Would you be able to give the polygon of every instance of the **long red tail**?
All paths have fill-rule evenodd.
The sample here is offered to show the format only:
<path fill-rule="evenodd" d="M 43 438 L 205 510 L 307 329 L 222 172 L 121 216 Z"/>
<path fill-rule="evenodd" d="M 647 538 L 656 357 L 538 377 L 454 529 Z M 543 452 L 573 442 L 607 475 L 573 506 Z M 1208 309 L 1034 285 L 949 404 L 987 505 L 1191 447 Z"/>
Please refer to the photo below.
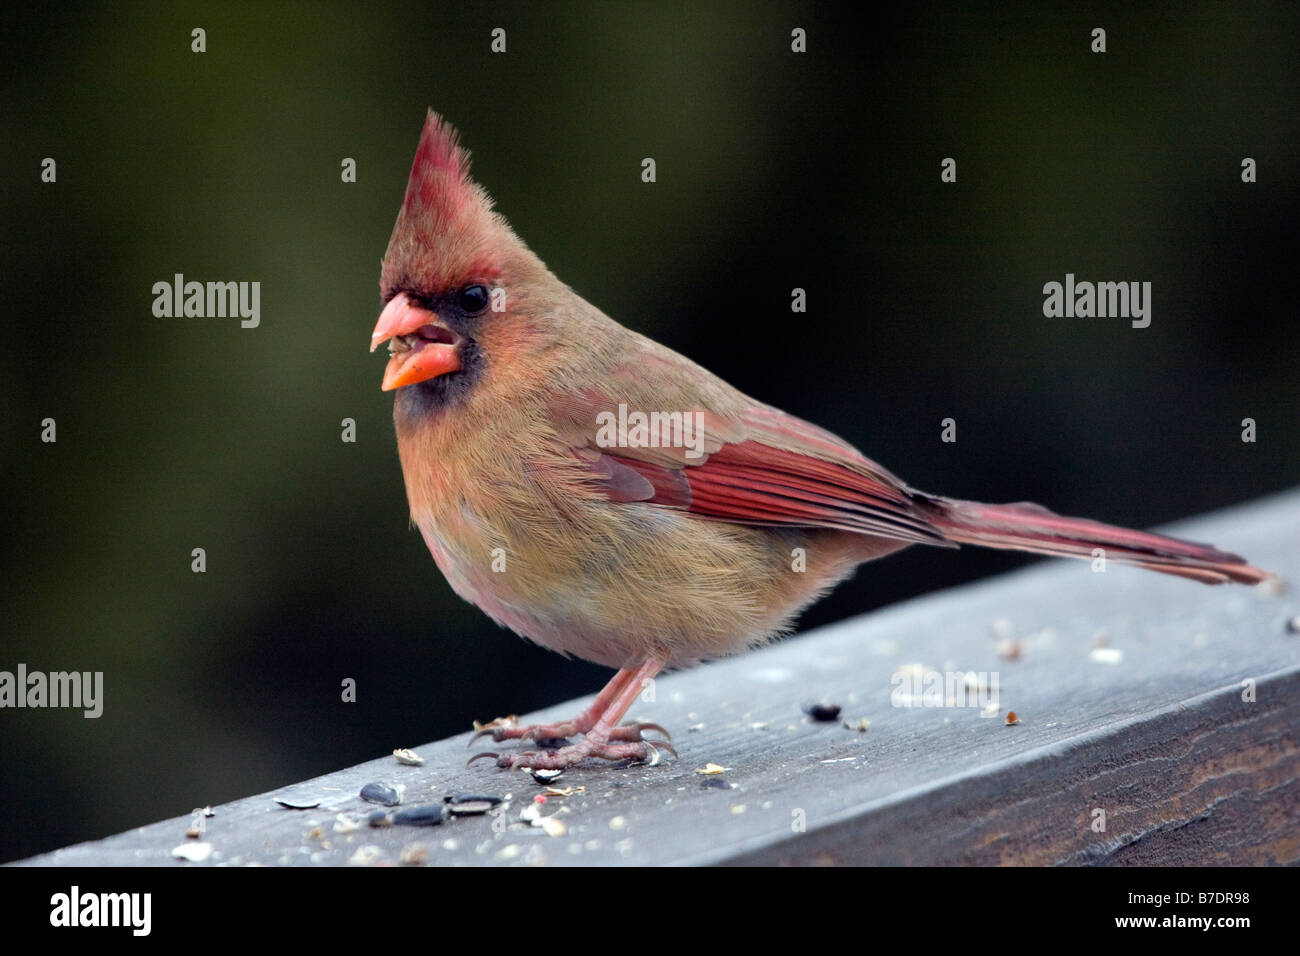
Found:
<path fill-rule="evenodd" d="M 915 500 L 936 528 L 952 541 L 994 548 L 1011 549 L 1057 556 L 1092 558 L 1096 549 L 1101 549 L 1106 560 L 1130 564 L 1211 584 L 1232 581 L 1254 585 L 1274 576 L 1247 564 L 1243 558 L 1207 545 L 1109 525 L 1086 519 L 1062 516 L 1029 502 L 998 505 L 950 499 L 917 493 Z"/>

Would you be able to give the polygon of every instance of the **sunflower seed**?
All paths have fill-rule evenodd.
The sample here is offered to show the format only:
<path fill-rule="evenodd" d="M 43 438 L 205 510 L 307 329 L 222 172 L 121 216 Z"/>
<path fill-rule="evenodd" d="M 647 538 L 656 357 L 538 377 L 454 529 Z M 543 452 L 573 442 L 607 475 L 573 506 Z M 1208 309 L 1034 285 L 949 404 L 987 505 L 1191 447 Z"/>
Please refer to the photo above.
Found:
<path fill-rule="evenodd" d="M 436 804 L 427 804 L 416 806 L 407 807 L 392 813 L 392 824 L 402 826 L 436 826 L 444 822 L 444 807 Z"/>
<path fill-rule="evenodd" d="M 310 809 L 319 807 L 322 800 L 318 797 L 306 795 L 298 796 L 290 795 L 275 798 L 275 801 L 282 806 L 291 809 Z"/>
<path fill-rule="evenodd" d="M 487 813 L 502 802 L 500 797 L 488 795 L 480 795 L 464 793 L 446 795 L 443 802 L 448 806 L 449 812 L 454 815 L 479 815 Z"/>
<path fill-rule="evenodd" d="M 822 722 L 833 722 L 839 719 L 841 709 L 839 705 L 822 702 L 817 702 L 806 705 L 803 709 L 805 713 L 815 721 Z"/>
<path fill-rule="evenodd" d="M 383 783 L 374 782 L 364 785 L 360 792 L 361 798 L 369 802 L 387 806 L 397 806 L 401 801 L 405 785 L 390 786 Z"/>

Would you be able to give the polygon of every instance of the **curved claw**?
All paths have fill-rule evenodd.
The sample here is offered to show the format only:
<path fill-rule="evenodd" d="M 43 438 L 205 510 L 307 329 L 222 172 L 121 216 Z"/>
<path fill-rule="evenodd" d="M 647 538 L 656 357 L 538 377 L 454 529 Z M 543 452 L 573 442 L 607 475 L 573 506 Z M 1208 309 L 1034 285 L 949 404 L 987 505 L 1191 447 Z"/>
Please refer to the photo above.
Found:
<path fill-rule="evenodd" d="M 671 740 L 671 735 L 665 728 L 658 724 L 650 722 L 628 721 L 621 726 L 626 727 L 635 727 L 643 731 L 650 730 L 656 731 L 660 733 L 667 739 Z"/>
<path fill-rule="evenodd" d="M 470 739 L 467 744 L 467 748 L 472 746 L 480 739 L 486 736 L 494 736 L 495 732 L 495 729 L 489 728 L 485 728 L 476 732 Z"/>
<path fill-rule="evenodd" d="M 665 740 L 647 740 L 643 742 L 658 750 L 665 750 L 669 753 L 676 759 L 680 759 L 678 753 L 672 745 Z"/>
<path fill-rule="evenodd" d="M 480 752 L 471 757 L 467 762 L 466 767 L 470 766 L 477 760 L 483 758 L 490 758 L 494 760 L 499 759 L 499 754 L 492 752 Z"/>

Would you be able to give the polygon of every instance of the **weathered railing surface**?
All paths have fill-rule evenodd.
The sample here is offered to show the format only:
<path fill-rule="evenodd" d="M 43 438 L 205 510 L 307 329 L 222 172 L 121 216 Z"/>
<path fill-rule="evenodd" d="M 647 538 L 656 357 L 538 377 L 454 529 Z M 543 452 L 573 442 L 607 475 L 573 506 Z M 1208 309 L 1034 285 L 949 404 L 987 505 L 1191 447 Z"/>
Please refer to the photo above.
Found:
<path fill-rule="evenodd" d="M 529 776 L 480 762 L 466 768 L 468 734 L 418 748 L 427 763 L 405 767 L 389 756 L 287 788 L 216 807 L 198 839 L 185 836 L 194 819 L 184 816 L 23 861 L 35 865 L 190 865 L 172 855 L 178 846 L 211 865 L 408 863 L 447 865 L 817 863 L 1297 863 L 1300 857 L 1300 636 L 1288 622 L 1300 612 L 1296 589 L 1203 586 L 1116 565 L 1096 574 L 1085 562 L 1055 562 L 880 611 L 748 655 L 660 679 L 633 714 L 669 727 L 681 757 L 650 767 L 576 769 L 560 777 L 550 794 Z M 1300 491 L 1175 526 L 1173 533 L 1218 544 L 1300 584 Z M 403 806 L 441 803 L 445 794 L 470 792 L 509 799 L 490 815 L 449 817 L 437 827 L 371 826 L 359 790 L 372 780 L 404 785 Z M 819 700 L 840 706 L 840 719 L 818 723 L 802 707 Z M 924 707 L 933 673 L 954 678 Z M 533 717 L 569 717 L 578 707 L 572 701 Z M 284 796 L 319 807 L 289 810 L 274 801 Z M 529 806 L 550 822 L 520 819 Z M 726 771 L 701 774 L 710 763 Z"/>

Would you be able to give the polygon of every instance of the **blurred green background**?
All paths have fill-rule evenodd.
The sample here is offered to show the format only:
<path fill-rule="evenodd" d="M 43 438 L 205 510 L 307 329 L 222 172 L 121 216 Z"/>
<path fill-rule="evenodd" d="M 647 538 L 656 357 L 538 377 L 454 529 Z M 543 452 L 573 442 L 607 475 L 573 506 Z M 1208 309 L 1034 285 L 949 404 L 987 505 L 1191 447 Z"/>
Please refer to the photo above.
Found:
<path fill-rule="evenodd" d="M 1297 5 L 1192 3 L 1174 9 L 915 5 L 885 14 L 816 3 L 425 3 L 376 7 L 338 4 L 142 4 L 2 11 L 3 298 L 9 340 L 0 352 L 2 545 L 0 669 L 104 671 L 105 715 L 94 721 L 70 711 L 0 710 L 0 860 L 12 859 L 253 793 L 467 729 L 471 719 L 527 710 L 598 688 L 607 673 L 529 646 L 453 596 L 407 519 L 382 366 L 366 349 L 378 308 L 378 272 L 427 106 L 455 122 L 499 208 L 557 275 L 615 318 L 687 354 L 751 394 L 838 432 L 918 488 L 988 501 L 1037 500 L 1057 510 L 1144 528 L 1292 486 L 1300 448 L 1296 331 Z M 1018 555 L 915 549 L 866 569 L 804 617 L 809 627 L 1027 562 Z M 1041 287 L 1070 271 L 1081 279 L 1152 281 L 1153 323 L 1142 331 L 1119 319 L 1044 319 Z M 236 319 L 154 318 L 152 284 L 180 272 L 190 279 L 261 282 L 261 327 L 244 331 Z M 794 286 L 808 290 L 808 314 L 789 313 Z M 940 160 L 957 159 L 958 183 L 940 183 Z M 507 29 L 507 53 L 489 52 L 491 28 Z M 1094 26 L 1107 29 L 1108 53 L 1089 52 Z M 957 419 L 958 443 L 940 442 L 940 420 Z M 1259 182 L 1241 183 L 1242 157 L 1256 158 Z M 793 27 L 807 29 L 808 53 L 789 51 Z M 57 159 L 57 184 L 39 181 L 42 158 Z M 1258 420 L 1258 443 L 1240 441 L 1242 418 Z M 207 573 L 190 573 L 192 548 L 207 549 Z M 358 680 L 358 703 L 339 702 L 345 677 Z M 57 419 L 57 444 L 39 441 L 44 417 Z M 656 158 L 658 183 L 640 182 L 644 156 Z M 357 443 L 339 441 L 343 417 L 357 421 Z M 190 52 L 192 28 L 206 29 L 207 53 Z M 344 157 L 357 160 L 357 183 L 340 182 Z"/>

